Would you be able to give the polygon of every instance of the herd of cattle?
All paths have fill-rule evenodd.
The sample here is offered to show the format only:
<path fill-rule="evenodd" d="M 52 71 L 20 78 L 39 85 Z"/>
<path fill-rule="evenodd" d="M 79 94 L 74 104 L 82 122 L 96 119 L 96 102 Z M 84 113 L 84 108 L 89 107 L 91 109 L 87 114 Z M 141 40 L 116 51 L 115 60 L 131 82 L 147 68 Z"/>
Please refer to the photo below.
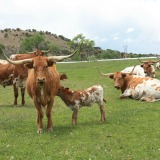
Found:
<path fill-rule="evenodd" d="M 14 95 L 14 105 L 17 105 L 18 91 L 19 86 L 21 90 L 22 101 L 22 105 L 26 104 L 25 103 L 25 87 L 29 95 L 33 100 L 38 113 L 37 116 L 38 133 L 41 133 L 43 128 L 43 107 L 47 108 L 46 109 L 47 123 L 47 129 L 52 131 L 52 108 L 54 101 L 54 96 L 59 96 L 69 108 L 73 111 L 72 118 L 72 125 L 77 124 L 78 111 L 80 107 L 86 106 L 90 106 L 94 103 L 97 103 L 100 109 L 101 117 L 101 121 L 105 121 L 106 117 L 104 103 L 106 102 L 103 96 L 103 88 L 99 85 L 95 85 L 89 88 L 81 90 L 76 91 L 72 91 L 64 87 L 60 84 L 60 80 L 67 79 L 67 76 L 64 74 L 59 74 L 55 66 L 57 61 L 62 61 L 75 55 L 77 51 L 69 55 L 65 56 L 52 56 L 46 57 L 45 55 L 48 51 L 37 50 L 33 52 L 23 54 L 19 54 L 11 55 L 9 59 L 3 51 L 6 60 L 0 60 L 0 82 L 3 87 L 10 85 L 13 85 Z M 116 89 L 121 89 L 122 94 L 119 98 L 131 98 L 145 101 L 150 102 L 156 101 L 160 99 L 160 81 L 155 78 L 155 70 L 153 64 L 157 63 L 156 67 L 159 69 L 158 65 L 160 60 L 156 61 L 139 61 L 143 64 L 126 68 L 120 72 L 110 73 L 105 74 L 101 72 L 101 74 L 110 78 L 114 80 L 114 85 Z"/>

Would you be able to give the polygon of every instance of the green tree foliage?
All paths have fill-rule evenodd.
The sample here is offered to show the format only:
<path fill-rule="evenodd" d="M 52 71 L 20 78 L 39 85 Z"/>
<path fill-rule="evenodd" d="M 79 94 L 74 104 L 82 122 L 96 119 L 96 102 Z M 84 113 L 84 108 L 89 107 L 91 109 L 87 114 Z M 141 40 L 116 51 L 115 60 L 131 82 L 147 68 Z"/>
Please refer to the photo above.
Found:
<path fill-rule="evenodd" d="M 97 55 L 97 58 L 100 59 L 108 59 L 117 58 L 121 58 L 121 53 L 118 51 L 116 51 L 108 49 L 101 52 L 101 53 Z"/>
<path fill-rule="evenodd" d="M 37 33 L 33 35 L 33 36 L 25 38 L 22 42 L 20 48 L 21 46 L 21 52 L 30 51 L 32 51 L 36 49 L 42 49 L 44 50 L 48 48 L 49 43 L 45 41 L 45 37 L 42 35 L 38 33 L 37 35 Z"/>
<path fill-rule="evenodd" d="M 91 51 L 95 50 L 94 49 L 93 46 L 94 48 L 95 42 L 92 40 L 86 39 L 84 35 L 83 37 L 83 34 L 79 34 L 77 35 L 68 43 L 70 47 L 70 48 L 75 50 L 80 49 L 79 54 L 80 55 L 75 57 L 77 58 L 75 59 L 80 60 L 78 59 L 83 60 L 87 60 L 90 55 Z"/>

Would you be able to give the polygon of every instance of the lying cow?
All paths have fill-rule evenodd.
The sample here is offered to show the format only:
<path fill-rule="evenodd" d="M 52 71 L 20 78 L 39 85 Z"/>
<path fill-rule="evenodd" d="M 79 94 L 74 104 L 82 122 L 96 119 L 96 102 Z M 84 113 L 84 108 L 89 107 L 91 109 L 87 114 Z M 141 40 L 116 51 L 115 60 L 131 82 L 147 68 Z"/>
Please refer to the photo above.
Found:
<path fill-rule="evenodd" d="M 160 70 L 160 62 L 157 62 L 156 65 L 157 70 Z"/>
<path fill-rule="evenodd" d="M 101 121 L 105 121 L 106 119 L 105 110 L 104 106 L 103 101 L 106 102 L 103 98 L 103 88 L 99 85 L 95 85 L 91 87 L 86 89 L 77 91 L 72 91 L 68 89 L 70 88 L 65 88 L 61 86 L 60 86 L 58 91 L 57 96 L 59 96 L 69 108 L 73 111 L 72 118 L 72 125 L 77 124 L 78 111 L 79 109 L 80 108 L 84 106 L 90 106 L 95 103 L 99 104 L 101 116 Z"/>
<path fill-rule="evenodd" d="M 153 65 L 155 64 L 153 63 L 156 63 L 160 61 L 160 60 L 155 61 L 151 60 L 147 61 L 141 61 L 139 58 L 138 60 L 142 63 L 141 66 L 144 70 L 144 73 L 148 74 L 146 75 L 153 78 L 157 77 L 155 75 L 155 69 Z"/>
<path fill-rule="evenodd" d="M 133 75 L 137 75 L 142 77 L 146 77 L 148 75 L 146 74 L 145 74 L 144 70 L 140 65 L 136 65 L 136 66 L 127 67 L 124 69 L 120 71 L 123 73 L 132 73 Z"/>
<path fill-rule="evenodd" d="M 142 77 L 134 75 L 132 75 L 120 72 L 117 72 L 113 73 L 105 74 L 105 75 L 114 80 L 114 87 L 118 89 L 121 89 L 122 95 L 121 94 L 120 98 L 131 98 L 139 100 L 148 102 L 152 102 L 155 101 L 160 100 L 160 80 L 148 77 Z"/>

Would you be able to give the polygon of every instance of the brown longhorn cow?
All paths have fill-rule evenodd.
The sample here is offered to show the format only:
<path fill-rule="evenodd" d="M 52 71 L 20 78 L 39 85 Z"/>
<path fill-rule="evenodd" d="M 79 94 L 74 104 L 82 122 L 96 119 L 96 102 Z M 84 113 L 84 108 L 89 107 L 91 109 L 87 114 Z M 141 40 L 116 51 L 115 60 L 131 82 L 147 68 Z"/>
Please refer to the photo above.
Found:
<path fill-rule="evenodd" d="M 0 83 L 5 89 L 5 87 L 13 84 L 13 73 L 15 66 L 9 63 L 7 64 L 1 64 L 0 67 Z"/>
<path fill-rule="evenodd" d="M 25 92 L 26 82 L 28 74 L 28 70 L 21 64 L 17 65 L 15 65 L 15 66 L 13 74 L 13 81 L 14 97 L 14 105 L 17 105 L 18 91 L 18 87 L 20 87 L 21 91 L 22 101 L 22 105 L 26 104 L 25 103 Z M 38 56 L 42 56 L 46 53 L 50 51 L 48 50 L 46 51 L 38 50 L 33 52 L 28 52 L 24 54 L 15 54 L 10 56 L 11 59 L 14 60 L 21 60 L 31 58 Z"/>
<path fill-rule="evenodd" d="M 52 107 L 54 102 L 54 98 L 58 91 L 60 83 L 60 78 L 59 74 L 57 70 L 53 70 L 51 66 L 56 62 L 54 61 L 61 61 L 74 55 L 77 51 L 73 53 L 73 54 L 65 56 L 52 56 L 48 57 L 38 56 L 33 58 L 21 60 L 13 61 L 12 60 L 7 58 L 5 54 L 4 55 L 9 62 L 16 65 L 23 64 L 27 69 L 28 67 L 29 71 L 26 85 L 28 93 L 33 100 L 38 113 L 37 116 L 38 133 L 41 133 L 43 128 L 43 120 L 42 122 L 43 116 L 43 112 L 42 107 L 46 107 L 46 115 L 48 120 L 47 123 L 47 128 L 50 132 L 52 129 L 52 114 L 51 116 L 52 111 Z"/>
<path fill-rule="evenodd" d="M 159 62 L 160 60 L 154 61 L 151 60 L 147 61 L 141 61 L 138 57 L 138 60 L 142 63 L 141 66 L 144 70 L 144 73 L 148 75 L 146 76 L 152 77 L 150 78 L 155 78 L 156 77 L 155 74 L 155 69 L 153 65 L 155 63 Z"/>

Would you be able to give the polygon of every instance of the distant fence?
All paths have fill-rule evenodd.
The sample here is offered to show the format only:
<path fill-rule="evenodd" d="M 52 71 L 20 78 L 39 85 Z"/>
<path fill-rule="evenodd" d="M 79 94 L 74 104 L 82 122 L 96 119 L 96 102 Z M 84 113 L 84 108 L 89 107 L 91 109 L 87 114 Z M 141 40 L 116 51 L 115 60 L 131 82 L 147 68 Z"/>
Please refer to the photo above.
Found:
<path fill-rule="evenodd" d="M 123 60 L 132 60 L 137 59 L 139 58 L 121 58 L 117 59 L 108 59 L 96 60 L 82 61 L 70 61 L 64 62 L 66 61 L 58 62 L 56 63 L 76 63 L 89 62 L 95 62 L 99 61 L 97 62 L 106 61 L 111 61 L 116 60 L 114 61 Z M 156 58 L 158 57 L 140 57 L 139 59 L 151 59 Z"/>

